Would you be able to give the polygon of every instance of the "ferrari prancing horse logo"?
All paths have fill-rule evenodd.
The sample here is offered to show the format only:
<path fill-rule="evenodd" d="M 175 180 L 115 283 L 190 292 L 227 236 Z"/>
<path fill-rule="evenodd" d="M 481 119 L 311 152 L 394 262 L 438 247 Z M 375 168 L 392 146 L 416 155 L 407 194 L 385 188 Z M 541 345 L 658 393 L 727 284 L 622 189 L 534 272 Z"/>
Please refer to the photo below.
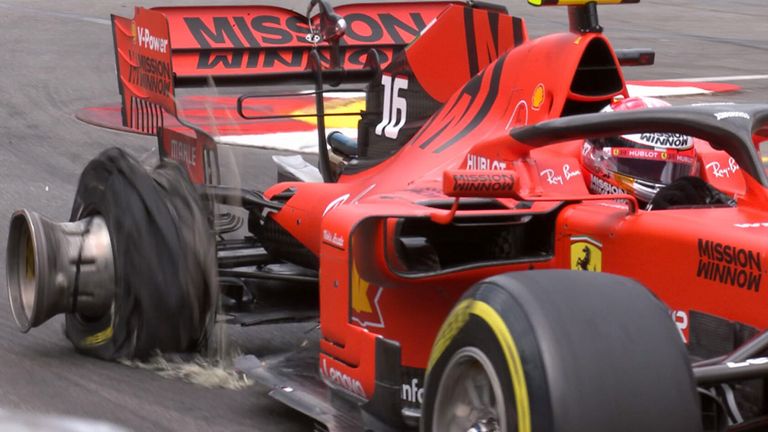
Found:
<path fill-rule="evenodd" d="M 602 272 L 602 244 L 588 237 L 571 237 L 570 254 L 570 268 L 573 270 L 598 272 Z"/>

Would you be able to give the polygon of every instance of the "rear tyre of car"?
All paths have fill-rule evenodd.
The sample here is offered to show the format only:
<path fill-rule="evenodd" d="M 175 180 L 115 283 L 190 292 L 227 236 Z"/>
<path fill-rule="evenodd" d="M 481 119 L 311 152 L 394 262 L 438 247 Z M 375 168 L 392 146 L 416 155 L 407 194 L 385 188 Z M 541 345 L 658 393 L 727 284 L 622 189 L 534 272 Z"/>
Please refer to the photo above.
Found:
<path fill-rule="evenodd" d="M 110 311 L 102 316 L 93 317 L 72 313 L 66 314 L 65 334 L 75 348 L 85 354 L 108 360 L 146 358 L 155 351 L 170 352 L 185 352 L 196 351 L 204 347 L 206 338 L 214 323 L 217 300 L 215 242 L 209 227 L 207 212 L 183 168 L 174 163 L 163 162 L 149 174 L 136 160 L 120 149 L 112 148 L 103 152 L 88 164 L 81 175 L 70 218 L 73 222 L 96 214 L 102 216 L 107 224 L 112 243 L 115 275 L 115 297 Z"/>
<path fill-rule="evenodd" d="M 428 365 L 421 431 L 558 431 L 698 431 L 702 429 L 699 403 L 686 350 L 666 308 L 642 286 L 633 280 L 606 274 L 554 270 L 507 273 L 479 282 L 464 295 L 446 319 L 434 343 Z"/>

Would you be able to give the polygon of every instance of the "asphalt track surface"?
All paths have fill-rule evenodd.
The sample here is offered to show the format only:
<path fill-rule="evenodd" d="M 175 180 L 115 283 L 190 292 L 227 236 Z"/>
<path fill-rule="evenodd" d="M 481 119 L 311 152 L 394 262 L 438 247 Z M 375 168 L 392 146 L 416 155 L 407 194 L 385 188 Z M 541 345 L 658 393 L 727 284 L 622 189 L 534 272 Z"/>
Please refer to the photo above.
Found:
<path fill-rule="evenodd" d="M 150 163 L 156 151 L 153 139 L 93 128 L 73 118 L 78 108 L 117 101 L 111 36 L 108 20 L 111 13 L 132 17 L 133 4 L 123 1 L 0 0 L 1 52 L 0 81 L 0 218 L 8 219 L 15 208 L 31 208 L 59 221 L 67 218 L 80 171 L 86 162 L 105 148 L 118 145 Z M 137 431 L 297 431 L 311 429 L 311 424 L 266 396 L 265 389 L 256 385 L 241 391 L 204 388 L 179 380 L 161 378 L 152 372 L 77 356 L 62 335 L 63 319 L 57 318 L 25 335 L 17 331 L 11 317 L 6 294 L 1 295 L 0 304 L 0 406 L 29 412 L 66 414 L 110 421 Z M 601 7 L 600 19 L 616 48 L 651 47 L 657 51 L 656 66 L 626 70 L 629 79 L 660 79 L 764 75 L 761 79 L 730 81 L 744 86 L 743 92 L 726 95 L 679 98 L 673 102 L 726 100 L 768 102 L 768 10 L 764 0 L 645 0 L 639 5 Z M 260 354 L 291 349 L 307 326 L 233 330 L 229 334 L 242 351 Z M 513 13 L 526 18 L 531 37 L 565 29 L 567 21 L 563 8 L 535 9 L 518 0 L 506 3 Z M 273 181 L 275 170 L 268 155 L 275 152 L 231 149 L 232 160 L 237 160 L 244 182 L 261 187 Z M 302 11 L 305 2 L 271 2 Z M 176 0 L 167 2 L 140 2 L 143 6 L 183 4 Z M 182 3 L 225 4 L 218 0 L 188 1 Z M 0 262 L 5 263 L 5 246 L 0 247 Z M 227 3 L 249 3 L 235 0 Z"/>

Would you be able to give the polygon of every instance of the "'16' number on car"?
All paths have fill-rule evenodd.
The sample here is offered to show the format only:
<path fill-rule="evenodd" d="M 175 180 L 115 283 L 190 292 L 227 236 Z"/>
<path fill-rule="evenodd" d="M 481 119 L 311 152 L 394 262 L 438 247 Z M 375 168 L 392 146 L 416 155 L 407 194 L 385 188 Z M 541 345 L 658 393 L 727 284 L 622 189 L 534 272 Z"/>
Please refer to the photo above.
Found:
<path fill-rule="evenodd" d="M 375 128 L 375 134 L 381 136 L 382 134 L 388 138 L 392 139 L 396 139 L 400 130 L 404 125 L 406 121 L 407 104 L 405 98 L 399 95 L 402 89 L 408 90 L 408 79 L 400 77 L 394 78 L 390 75 L 383 74 L 382 77 L 382 83 L 384 90 L 382 120 Z"/>

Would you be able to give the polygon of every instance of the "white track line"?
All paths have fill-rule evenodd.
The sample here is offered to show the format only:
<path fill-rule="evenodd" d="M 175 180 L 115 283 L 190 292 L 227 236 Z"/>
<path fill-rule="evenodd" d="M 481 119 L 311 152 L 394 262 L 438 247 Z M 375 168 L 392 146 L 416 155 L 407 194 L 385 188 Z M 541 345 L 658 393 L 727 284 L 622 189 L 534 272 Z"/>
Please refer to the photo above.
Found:
<path fill-rule="evenodd" d="M 702 77 L 694 78 L 686 78 L 668 79 L 662 81 L 683 82 L 709 82 L 730 81 L 753 80 L 757 80 L 768 79 L 768 75 L 735 75 L 733 76 Z"/>
<path fill-rule="evenodd" d="M 107 19 L 86 16 L 74 13 L 60 12 L 15 5 L 11 5 L 4 3 L 0 3 L 0 8 L 11 9 L 16 11 L 30 14 L 55 17 L 60 18 L 72 19 L 92 23 L 107 25 L 111 25 L 111 20 Z"/>

